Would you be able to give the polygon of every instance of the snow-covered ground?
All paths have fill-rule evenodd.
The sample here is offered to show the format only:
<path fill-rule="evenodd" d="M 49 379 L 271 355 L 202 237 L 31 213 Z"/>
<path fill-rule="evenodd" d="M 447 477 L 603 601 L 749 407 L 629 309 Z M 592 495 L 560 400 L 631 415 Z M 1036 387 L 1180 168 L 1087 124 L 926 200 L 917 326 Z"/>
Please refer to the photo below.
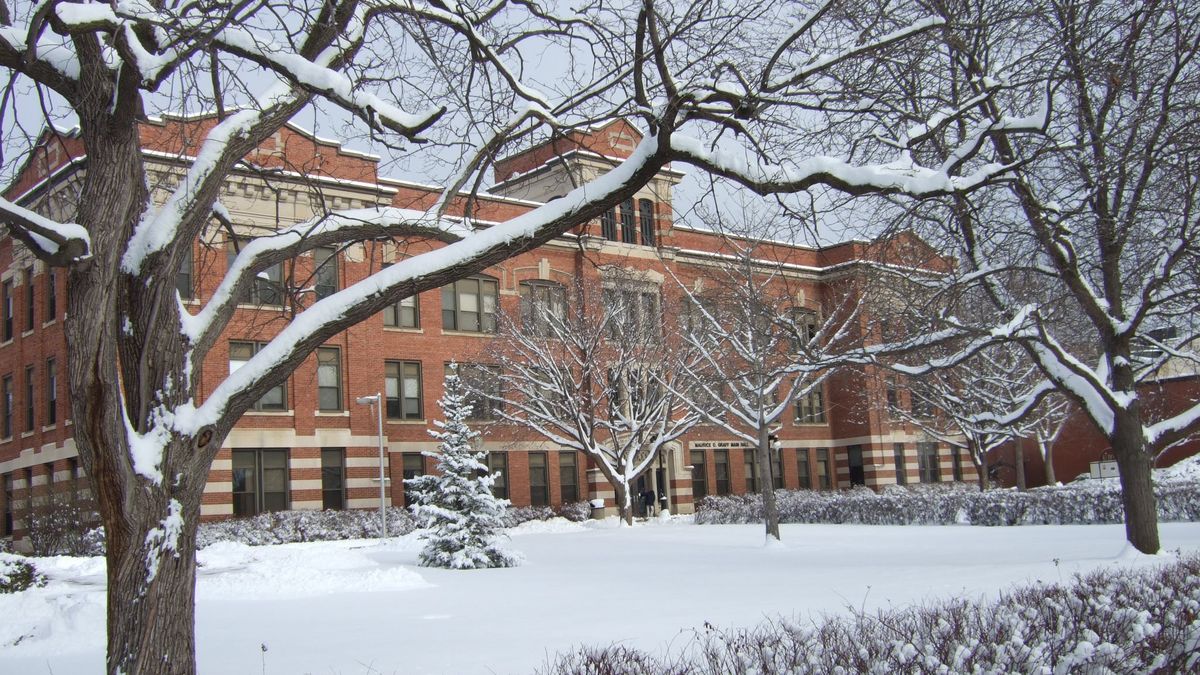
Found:
<path fill-rule="evenodd" d="M 1137 555 L 1125 548 L 1122 525 L 1008 527 L 784 525 L 782 545 L 764 548 L 760 525 L 698 526 L 679 518 L 617 529 L 614 520 L 577 524 L 560 521 L 527 523 L 513 532 L 510 547 L 524 554 L 525 564 L 511 569 L 452 571 L 414 567 L 420 544 L 413 535 L 387 541 L 363 540 L 256 547 L 222 543 L 200 551 L 197 627 L 200 671 L 207 674 L 245 673 L 339 675 L 410 673 L 527 673 L 551 655 L 580 644 L 624 643 L 659 650 L 686 640 L 689 630 L 710 622 L 719 626 L 751 625 L 778 614 L 806 616 L 914 602 L 929 598 L 989 595 L 1017 582 L 1067 580 L 1075 572 L 1110 565 L 1154 566 L 1166 558 Z M 104 560 L 54 557 L 39 562 L 52 580 L 45 588 L 0 597 L 0 673 L 71 675 L 102 672 L 104 642 Z M 1200 523 L 1167 523 L 1160 526 L 1164 550 L 1200 551 Z"/>

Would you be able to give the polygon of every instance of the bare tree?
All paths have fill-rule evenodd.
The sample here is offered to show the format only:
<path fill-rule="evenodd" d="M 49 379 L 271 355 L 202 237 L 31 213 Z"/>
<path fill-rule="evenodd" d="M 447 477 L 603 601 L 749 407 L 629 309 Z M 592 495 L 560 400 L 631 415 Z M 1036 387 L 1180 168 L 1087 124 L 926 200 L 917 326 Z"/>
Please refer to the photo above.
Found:
<path fill-rule="evenodd" d="M 30 125 L 27 108 L 76 125 L 88 160 L 70 210 L 0 199 L 0 213 L 11 235 L 47 264 L 67 269 L 71 291 L 65 327 L 74 436 L 108 535 L 108 671 L 112 673 L 194 673 L 195 534 L 203 489 L 213 458 L 240 416 L 331 336 L 404 298 L 473 273 L 585 223 L 632 195 L 670 162 L 689 164 L 766 195 L 826 185 L 849 194 L 910 194 L 926 198 L 974 190 L 1010 172 L 1013 162 L 981 165 L 970 173 L 888 157 L 857 163 L 852 140 L 830 156 L 813 158 L 802 142 L 825 123 L 813 111 L 860 120 L 875 107 L 841 90 L 832 70 L 858 64 L 862 80 L 896 83 L 884 66 L 897 63 L 911 37 L 934 35 L 946 22 L 925 8 L 887 2 L 751 3 L 727 0 L 619 5 L 593 3 L 561 12 L 537 2 L 412 3 L 399 1 L 309 0 L 297 3 L 49 3 L 16 0 L 0 4 L 0 65 L 11 75 L 0 103 L 11 103 L 28 87 L 37 95 L 1 108 L 6 140 Z M 340 111 L 355 129 L 411 160 L 450 163 L 446 191 L 427 214 L 393 210 L 332 212 L 313 189 L 317 217 L 250 239 L 233 258 L 217 291 L 194 314 L 176 293 L 174 275 L 203 229 L 228 217 L 217 198 L 232 170 L 246 164 L 296 114 L 314 109 Z M 233 317 L 237 301 L 266 269 L 315 249 L 386 237 L 445 242 L 433 253 L 416 255 L 299 310 L 276 336 L 199 401 L 200 366 Z M 628 115 L 646 132 L 636 149 L 607 174 L 523 216 L 482 229 L 448 217 L 461 192 L 479 190 L 495 158 L 538 139 L 558 139 L 575 127 Z M 176 112 L 215 111 L 213 119 L 177 144 L 178 181 L 157 184 L 149 175 L 142 137 L 144 115 L 162 109 Z M 531 65 L 548 55 L 570 72 L 539 77 Z M 28 154 L 5 152 L 6 175 L 15 175 Z"/>
<path fill-rule="evenodd" d="M 494 356 L 500 364 L 501 388 L 489 391 L 503 403 L 496 414 L 536 433 L 560 447 L 580 451 L 593 461 L 613 487 L 621 519 L 632 525 L 632 486 L 672 444 L 700 421 L 700 416 L 689 404 L 685 369 L 695 367 L 690 350 L 680 347 L 670 323 L 664 328 L 660 288 L 622 271 L 610 270 L 603 286 L 594 288 L 579 280 L 571 289 L 546 285 L 522 299 L 522 317 L 503 317 Z M 475 395 L 490 395 L 480 388 Z"/>
<path fill-rule="evenodd" d="M 779 518 L 773 491 L 772 432 L 801 399 L 822 398 L 823 383 L 832 370 L 819 367 L 840 350 L 845 350 L 860 332 L 853 329 L 858 304 L 821 296 L 815 287 L 805 287 L 799 274 L 787 271 L 787 261 L 771 259 L 770 247 L 754 237 L 726 237 L 727 259 L 719 264 L 714 286 L 697 289 L 678 279 L 686 292 L 681 339 L 694 349 L 699 358 L 683 366 L 692 405 L 700 417 L 750 445 L 755 455 L 756 479 L 763 497 L 766 537 L 780 539 Z M 813 297 L 807 304 L 797 303 L 797 297 Z"/>
<path fill-rule="evenodd" d="M 879 92 L 895 113 L 883 116 L 877 136 L 925 164 L 940 164 L 948 173 L 969 175 L 985 166 L 1013 166 L 1009 179 L 973 192 L 901 206 L 906 225 L 957 254 L 961 265 L 942 282 L 942 289 L 975 287 L 994 312 L 989 322 L 966 326 L 961 316 L 941 316 L 945 329 L 1020 342 L 1047 379 L 1079 406 L 1110 443 L 1120 468 L 1127 538 L 1140 551 L 1151 553 L 1160 549 L 1150 468 L 1162 450 L 1200 429 L 1200 404 L 1157 417 L 1144 403 L 1139 389 L 1167 359 L 1196 363 L 1196 312 L 1200 304 L 1197 240 L 1200 235 L 1197 122 L 1200 117 L 1200 18 L 1192 3 L 1172 0 L 1133 3 L 1105 0 L 1049 0 L 1033 2 L 985 2 L 981 0 L 931 0 L 925 5 L 944 20 L 942 40 L 923 46 L 925 63 L 900 90 L 859 89 L 864 98 Z M 904 134 L 893 133 L 901 118 L 915 122 Z M 951 115 L 929 125 L 933 110 Z M 1014 136 L 1014 128 L 1035 132 Z"/>

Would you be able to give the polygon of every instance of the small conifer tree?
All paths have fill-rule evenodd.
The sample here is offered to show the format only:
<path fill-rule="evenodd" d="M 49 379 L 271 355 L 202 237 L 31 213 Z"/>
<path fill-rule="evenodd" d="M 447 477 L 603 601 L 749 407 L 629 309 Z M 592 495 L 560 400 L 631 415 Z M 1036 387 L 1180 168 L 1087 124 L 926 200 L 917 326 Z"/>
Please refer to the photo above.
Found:
<path fill-rule="evenodd" d="M 412 509 L 420 527 L 429 529 L 424 536 L 425 545 L 419 556 L 420 566 L 465 569 L 515 566 L 519 561 L 517 557 L 499 547 L 495 542 L 502 527 L 502 512 L 509 502 L 496 498 L 491 492 L 496 476 L 489 473 L 483 461 L 487 453 L 474 451 L 471 443 L 479 434 L 471 430 L 466 421 L 471 411 L 466 391 L 457 373 L 457 366 L 453 364 L 445 382 L 445 393 L 438 402 L 445 418 L 444 422 L 436 420 L 430 434 L 439 441 L 438 465 L 439 475 L 428 475 L 406 480 L 405 484 L 414 501 Z"/>

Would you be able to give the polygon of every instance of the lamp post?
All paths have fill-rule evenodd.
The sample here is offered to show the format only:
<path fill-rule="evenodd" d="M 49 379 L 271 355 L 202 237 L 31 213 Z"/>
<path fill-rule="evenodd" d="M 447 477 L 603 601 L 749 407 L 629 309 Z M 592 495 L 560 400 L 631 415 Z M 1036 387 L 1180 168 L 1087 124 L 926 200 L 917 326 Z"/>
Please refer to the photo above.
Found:
<path fill-rule="evenodd" d="M 386 538 L 388 532 L 387 525 L 385 488 L 385 458 L 384 454 L 382 397 L 380 392 L 373 395 L 359 397 L 355 400 L 358 404 L 371 406 L 377 414 L 377 429 L 379 460 L 380 504 L 379 508 L 381 527 L 381 536 Z"/>

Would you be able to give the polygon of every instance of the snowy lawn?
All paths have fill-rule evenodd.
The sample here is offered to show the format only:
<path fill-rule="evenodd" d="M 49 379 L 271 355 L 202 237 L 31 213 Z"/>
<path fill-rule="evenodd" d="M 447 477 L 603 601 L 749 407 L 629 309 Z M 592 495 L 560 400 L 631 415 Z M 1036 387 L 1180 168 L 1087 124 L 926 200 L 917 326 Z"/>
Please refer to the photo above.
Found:
<path fill-rule="evenodd" d="M 199 667 L 203 674 L 263 673 L 274 674 L 353 675 L 375 673 L 527 673 L 550 655 L 580 644 L 622 643 L 649 649 L 665 649 L 707 621 L 722 627 L 749 626 L 773 615 L 811 615 L 908 603 L 928 598 L 987 595 L 1016 582 L 1068 580 L 1074 572 L 1115 564 L 1147 567 L 1164 559 L 1133 554 L 1124 546 L 1123 525 L 986 527 L 925 526 L 784 525 L 784 545 L 764 548 L 760 525 L 695 526 L 683 518 L 617 530 L 612 521 L 577 524 L 559 521 L 527 523 L 514 531 L 510 545 L 526 559 L 518 568 L 462 571 L 415 568 L 420 544 L 414 535 L 386 541 L 362 540 L 253 547 L 224 542 L 202 550 L 198 592 Z M 104 641 L 103 559 L 54 558 L 38 561 L 51 580 L 46 587 L 0 598 L 0 673 L 71 675 L 102 672 Z M 1200 523 L 1167 523 L 1160 526 L 1164 550 L 1200 550 Z"/>

